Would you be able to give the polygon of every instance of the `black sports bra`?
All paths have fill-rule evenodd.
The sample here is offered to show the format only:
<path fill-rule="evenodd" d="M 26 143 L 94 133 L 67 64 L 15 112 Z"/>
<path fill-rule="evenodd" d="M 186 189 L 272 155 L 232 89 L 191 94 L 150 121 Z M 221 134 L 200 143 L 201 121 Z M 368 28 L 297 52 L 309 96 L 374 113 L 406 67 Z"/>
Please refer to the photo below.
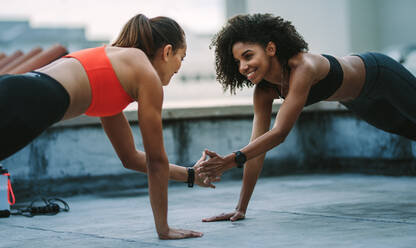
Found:
<path fill-rule="evenodd" d="M 327 58 L 330 64 L 330 69 L 326 77 L 315 84 L 311 87 L 305 106 L 310 105 L 329 98 L 330 96 L 334 94 L 337 89 L 341 86 L 343 79 L 343 72 L 342 68 L 337 59 L 332 56 L 323 54 L 321 55 Z M 279 96 L 284 99 L 281 93 L 276 85 L 269 82 L 264 79 L 260 84 L 275 88 Z"/>

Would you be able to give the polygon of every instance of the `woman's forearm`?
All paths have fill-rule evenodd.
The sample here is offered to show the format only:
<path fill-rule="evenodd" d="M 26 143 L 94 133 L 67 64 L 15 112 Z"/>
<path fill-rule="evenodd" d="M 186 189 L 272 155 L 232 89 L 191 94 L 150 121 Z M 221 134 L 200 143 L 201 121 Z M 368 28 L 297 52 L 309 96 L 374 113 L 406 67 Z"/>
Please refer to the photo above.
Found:
<path fill-rule="evenodd" d="M 247 145 L 243 148 L 241 150 L 245 155 L 247 159 L 248 160 L 252 159 L 268 151 L 282 143 L 285 139 L 287 135 L 288 134 L 283 134 L 273 129 L 261 136 L 252 141 Z"/>
<path fill-rule="evenodd" d="M 266 152 L 282 143 L 286 136 L 284 135 L 277 135 L 272 133 L 272 129 L 266 133 L 264 135 L 260 136 L 252 141 L 247 145 L 239 151 L 243 152 L 246 157 L 247 161 L 248 161 L 266 153 Z M 235 155 L 236 154 L 232 153 L 225 156 L 223 163 L 225 164 L 224 168 L 227 170 L 233 167 L 237 166 L 235 159 Z M 248 164 L 247 167 L 252 165 Z"/>
<path fill-rule="evenodd" d="M 126 168 L 137 171 L 147 174 L 146 159 L 145 153 L 141 151 L 137 150 L 137 153 L 133 156 L 127 161 L 123 162 L 123 164 Z M 188 171 L 187 173 L 186 167 L 180 166 L 173 164 L 169 164 L 169 179 L 182 182 L 186 182 L 187 181 Z"/>
<path fill-rule="evenodd" d="M 169 233 L 169 227 L 167 222 L 168 200 L 168 186 L 169 168 L 167 163 L 148 163 L 148 182 L 149 196 L 155 221 L 156 229 L 159 235 L 163 235 Z"/>
<path fill-rule="evenodd" d="M 248 205 L 249 202 L 255 187 L 257 181 L 262 169 L 265 156 L 266 155 L 261 155 L 257 157 L 248 161 L 245 166 L 244 169 L 243 181 L 242 188 L 241 188 L 239 201 L 236 209 L 245 213 L 247 209 Z"/>
<path fill-rule="evenodd" d="M 183 182 L 186 182 L 188 177 L 187 167 L 186 169 L 186 167 L 173 164 L 169 164 L 169 179 L 172 180 Z"/>

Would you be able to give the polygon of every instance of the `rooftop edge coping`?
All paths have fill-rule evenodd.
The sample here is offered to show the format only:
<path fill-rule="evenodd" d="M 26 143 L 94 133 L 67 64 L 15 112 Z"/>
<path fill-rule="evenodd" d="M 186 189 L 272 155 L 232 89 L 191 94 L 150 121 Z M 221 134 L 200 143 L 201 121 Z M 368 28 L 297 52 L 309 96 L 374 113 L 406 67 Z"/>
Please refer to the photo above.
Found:
<path fill-rule="evenodd" d="M 199 105 L 195 104 L 186 106 L 167 106 L 162 109 L 162 119 L 165 120 L 192 119 L 205 119 L 209 118 L 232 117 L 252 116 L 254 112 L 252 103 L 242 104 L 236 105 L 231 104 L 227 105 Z M 99 117 L 91 117 L 86 115 L 82 115 L 75 118 L 59 122 L 53 125 L 52 128 L 57 127 L 68 127 L 88 125 L 99 125 L 100 121 Z M 303 111 L 307 112 L 326 111 L 346 111 L 347 109 L 341 104 L 337 102 L 318 102 L 318 103 L 305 107 Z M 129 122 L 133 123 L 137 122 L 137 110 L 125 110 L 124 113 Z M 273 104 L 273 113 L 277 113 L 277 112 L 281 105 L 280 101 Z"/>

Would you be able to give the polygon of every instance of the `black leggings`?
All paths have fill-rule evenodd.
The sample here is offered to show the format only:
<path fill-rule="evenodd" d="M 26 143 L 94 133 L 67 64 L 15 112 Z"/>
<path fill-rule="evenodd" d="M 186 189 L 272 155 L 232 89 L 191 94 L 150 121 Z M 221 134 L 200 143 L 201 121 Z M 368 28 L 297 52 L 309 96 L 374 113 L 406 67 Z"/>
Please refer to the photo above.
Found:
<path fill-rule="evenodd" d="M 351 101 L 341 103 L 364 120 L 374 126 L 385 131 L 403 136 L 416 141 L 416 78 L 405 68 L 399 63 L 387 56 L 379 53 L 367 53 L 357 55 L 364 61 L 366 72 L 366 80 L 360 95 L 355 99 Z"/>
<path fill-rule="evenodd" d="M 0 161 L 15 153 L 28 144 L 50 126 L 62 119 L 69 105 L 70 101 L 69 95 L 65 89 L 59 82 L 47 75 L 39 72 L 30 72 L 22 75 L 4 75 L 0 76 Z"/>

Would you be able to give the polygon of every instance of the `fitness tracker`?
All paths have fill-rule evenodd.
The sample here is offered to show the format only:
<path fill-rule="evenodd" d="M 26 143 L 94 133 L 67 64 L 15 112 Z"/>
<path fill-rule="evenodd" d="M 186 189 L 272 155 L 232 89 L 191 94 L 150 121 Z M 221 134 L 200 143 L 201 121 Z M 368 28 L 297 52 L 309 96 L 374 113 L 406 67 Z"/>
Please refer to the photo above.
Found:
<path fill-rule="evenodd" d="M 247 159 L 244 153 L 240 151 L 236 151 L 235 153 L 234 151 L 235 156 L 234 160 L 237 164 L 238 169 L 239 168 L 242 168 Z"/>
<path fill-rule="evenodd" d="M 188 187 L 192 187 L 194 186 L 195 176 L 195 172 L 193 167 L 187 167 L 188 176 L 187 181 Z"/>

